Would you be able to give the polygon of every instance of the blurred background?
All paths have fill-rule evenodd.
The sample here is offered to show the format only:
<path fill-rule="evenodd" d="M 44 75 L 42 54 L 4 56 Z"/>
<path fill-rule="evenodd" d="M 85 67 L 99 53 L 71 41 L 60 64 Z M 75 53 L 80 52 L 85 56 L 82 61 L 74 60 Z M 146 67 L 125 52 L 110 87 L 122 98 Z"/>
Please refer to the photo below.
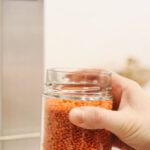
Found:
<path fill-rule="evenodd" d="M 40 124 L 41 97 L 43 85 L 43 72 L 44 68 L 43 61 L 44 50 L 43 49 L 43 0 L 0 0 L 0 150 L 39 150 L 40 142 Z"/>
<path fill-rule="evenodd" d="M 128 0 L 124 1 L 116 0 L 94 0 L 96 1 L 88 0 L 45 0 L 45 2 L 42 0 L 0 0 L 0 150 L 39 150 L 40 140 L 41 100 L 41 96 L 45 78 L 45 73 L 47 68 L 54 67 L 100 67 L 110 69 L 139 82 L 148 93 L 150 89 L 150 63 L 149 59 L 150 55 L 150 0 Z"/>
<path fill-rule="evenodd" d="M 149 91 L 150 65 L 149 56 L 150 58 L 150 8 L 150 0 L 128 0 L 124 1 L 116 0 L 113 1 L 109 0 L 101 1 L 103 0 L 97 0 L 93 1 L 89 0 L 78 0 L 74 1 L 66 0 L 57 0 L 53 1 L 47 0 L 45 2 L 45 38 L 44 42 L 45 48 L 45 66 L 44 64 L 45 69 L 51 67 L 95 67 L 93 68 L 99 67 L 106 68 L 111 70 L 116 71 L 125 76 L 135 80 L 141 84 L 145 89 Z"/>

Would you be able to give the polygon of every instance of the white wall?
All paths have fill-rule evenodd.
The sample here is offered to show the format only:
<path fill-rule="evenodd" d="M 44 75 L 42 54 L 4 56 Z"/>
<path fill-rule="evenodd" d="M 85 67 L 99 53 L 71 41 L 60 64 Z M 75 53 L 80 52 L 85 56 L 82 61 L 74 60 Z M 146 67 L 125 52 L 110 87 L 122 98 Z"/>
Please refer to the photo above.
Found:
<path fill-rule="evenodd" d="M 63 0 L 46 0 L 45 3 L 45 68 L 52 67 L 90 67 L 105 66 L 111 68 L 117 68 L 121 66 L 125 58 L 132 55 L 142 60 L 144 64 L 150 65 L 149 57 L 150 57 L 150 0 L 127 0 L 123 1 L 117 0 Z"/>
<path fill-rule="evenodd" d="M 2 105 L 2 116 L 3 114 L 2 126 L 3 130 L 2 131 L 3 136 L 22 134 L 36 132 L 40 132 L 41 112 L 40 114 L 41 106 L 41 96 L 43 83 L 42 79 L 43 71 L 43 1 L 41 0 L 28 1 L 24 0 L 22 1 L 4 0 L 3 7 L 3 66 L 2 75 L 3 83 L 2 90 L 3 94 Z M 39 150 L 40 140 L 38 136 L 37 138 L 33 139 L 26 139 L 5 141 L 4 140 L 2 150 Z"/>

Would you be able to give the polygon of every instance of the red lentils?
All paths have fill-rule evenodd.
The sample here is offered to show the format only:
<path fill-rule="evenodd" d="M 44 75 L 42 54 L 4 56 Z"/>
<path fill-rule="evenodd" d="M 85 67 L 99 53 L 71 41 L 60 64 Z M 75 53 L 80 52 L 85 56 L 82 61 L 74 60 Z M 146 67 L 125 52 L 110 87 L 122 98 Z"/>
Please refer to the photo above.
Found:
<path fill-rule="evenodd" d="M 96 100 L 92 101 L 88 100 L 68 100 L 62 99 L 52 98 L 47 100 L 46 99 L 45 106 L 44 131 L 44 137 L 43 150 L 110 150 L 111 148 L 111 133 L 105 130 L 93 130 L 83 129 L 76 126 L 72 124 L 69 120 L 68 115 L 70 110 L 75 107 L 86 106 L 91 106 L 102 107 L 108 109 L 112 109 L 112 100 Z"/>

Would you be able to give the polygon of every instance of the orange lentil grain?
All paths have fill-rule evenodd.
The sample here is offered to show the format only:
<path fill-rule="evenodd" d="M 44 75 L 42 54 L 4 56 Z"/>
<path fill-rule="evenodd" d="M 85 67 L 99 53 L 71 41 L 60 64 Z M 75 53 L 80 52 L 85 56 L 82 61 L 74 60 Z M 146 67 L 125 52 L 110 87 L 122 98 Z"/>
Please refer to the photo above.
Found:
<path fill-rule="evenodd" d="M 86 106 L 91 106 L 102 107 L 108 109 L 112 109 L 112 100 L 100 100 L 94 101 L 84 100 L 86 101 L 80 100 L 68 100 L 53 98 L 46 100 L 45 104 L 44 133 L 44 137 L 43 150 L 110 150 L 111 148 L 111 133 L 105 130 L 98 130 L 100 129 L 94 130 L 83 129 L 74 125 L 69 121 L 68 116 L 70 110 L 75 107 Z"/>

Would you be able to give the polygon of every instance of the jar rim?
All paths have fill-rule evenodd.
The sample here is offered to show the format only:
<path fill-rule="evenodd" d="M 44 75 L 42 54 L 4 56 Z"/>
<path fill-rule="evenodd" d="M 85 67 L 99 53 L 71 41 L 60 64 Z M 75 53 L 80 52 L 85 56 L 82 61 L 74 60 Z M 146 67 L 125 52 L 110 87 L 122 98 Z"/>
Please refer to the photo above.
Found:
<path fill-rule="evenodd" d="M 78 68 L 74 67 L 73 68 L 71 67 L 51 67 L 53 68 L 48 68 L 47 71 L 50 72 L 48 71 L 53 72 L 54 72 L 58 73 L 56 72 L 60 73 L 58 72 L 63 73 L 74 73 L 79 71 L 83 71 L 84 73 L 88 73 L 94 71 L 96 73 L 104 74 L 108 75 L 112 75 L 112 72 L 107 70 L 95 68 L 85 67 L 81 68 L 77 67 Z"/>
<path fill-rule="evenodd" d="M 47 77 L 46 84 L 47 86 L 54 85 L 62 85 L 60 84 L 69 85 L 100 85 L 98 84 L 104 85 L 104 81 L 105 83 L 107 82 L 110 86 L 111 82 L 111 77 L 112 73 L 109 71 L 103 69 L 85 68 L 49 68 L 51 69 L 47 69 Z M 101 83 L 98 81 L 102 81 Z M 102 80 L 99 79 L 101 78 Z"/>

